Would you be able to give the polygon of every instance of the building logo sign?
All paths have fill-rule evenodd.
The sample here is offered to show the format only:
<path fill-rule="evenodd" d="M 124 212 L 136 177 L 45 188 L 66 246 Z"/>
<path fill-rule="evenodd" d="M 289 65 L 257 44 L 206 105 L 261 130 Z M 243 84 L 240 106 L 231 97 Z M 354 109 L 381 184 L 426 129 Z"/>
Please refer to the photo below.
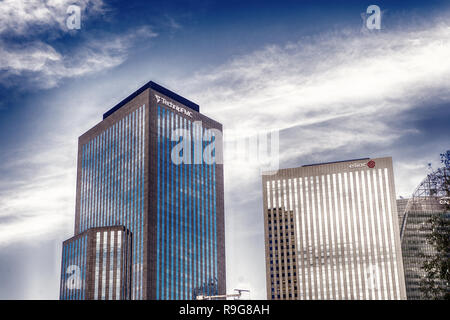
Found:
<path fill-rule="evenodd" d="M 376 163 L 374 162 L 376 161 L 370 160 L 369 162 L 365 163 L 353 163 L 349 165 L 349 168 L 361 168 L 363 167 L 374 168 Z"/>
<path fill-rule="evenodd" d="M 440 200 L 440 204 L 445 205 L 450 205 L 450 197 L 442 197 Z"/>
<path fill-rule="evenodd" d="M 164 104 L 180 113 L 181 113 L 190 117 L 193 117 L 193 115 L 192 111 L 190 111 L 183 107 L 181 107 L 171 102 L 160 96 L 155 94 L 155 97 L 158 103 L 162 102 Z"/>

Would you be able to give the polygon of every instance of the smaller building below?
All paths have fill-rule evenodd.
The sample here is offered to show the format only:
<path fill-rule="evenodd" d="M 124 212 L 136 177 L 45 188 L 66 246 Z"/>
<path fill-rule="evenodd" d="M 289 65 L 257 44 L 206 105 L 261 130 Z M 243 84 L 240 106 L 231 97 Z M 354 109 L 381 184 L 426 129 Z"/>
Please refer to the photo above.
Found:
<path fill-rule="evenodd" d="M 113 226 L 109 227 L 102 227 L 89 229 L 63 242 L 61 274 L 60 300 L 125 300 L 130 298 L 132 257 L 131 252 L 131 232 L 123 226 Z"/>

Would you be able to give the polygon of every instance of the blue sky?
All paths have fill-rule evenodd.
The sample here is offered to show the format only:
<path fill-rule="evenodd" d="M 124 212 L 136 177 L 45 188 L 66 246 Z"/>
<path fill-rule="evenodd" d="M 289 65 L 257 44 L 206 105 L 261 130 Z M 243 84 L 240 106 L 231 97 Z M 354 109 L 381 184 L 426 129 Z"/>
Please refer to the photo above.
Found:
<path fill-rule="evenodd" d="M 291 167 L 309 163 L 365 157 L 394 156 L 397 195 L 408 197 L 426 174 L 428 162 L 438 167 L 439 153 L 449 148 L 450 88 L 450 10 L 448 1 L 179 1 L 113 1 L 91 0 L 68 1 L 38 0 L 26 1 L 2 0 L 0 7 L 0 299 L 58 299 L 61 241 L 73 235 L 77 137 L 101 120 L 103 113 L 147 81 L 153 80 L 200 104 L 202 112 L 224 124 L 227 133 L 249 135 L 276 129 L 280 131 L 280 167 Z M 225 164 L 226 235 L 228 288 L 245 287 L 251 289 L 251 298 L 265 298 L 263 226 L 259 170 L 258 165 L 234 161 Z M 381 31 L 364 31 L 361 15 L 370 4 L 377 4 L 383 12 Z M 81 30 L 68 30 L 66 26 L 66 9 L 71 3 L 82 7 Z"/>

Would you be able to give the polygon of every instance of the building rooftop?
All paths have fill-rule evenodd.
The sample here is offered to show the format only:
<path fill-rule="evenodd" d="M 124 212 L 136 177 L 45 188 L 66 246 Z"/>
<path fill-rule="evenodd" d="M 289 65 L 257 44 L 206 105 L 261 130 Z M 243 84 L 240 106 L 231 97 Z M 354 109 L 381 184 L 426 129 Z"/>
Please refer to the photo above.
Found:
<path fill-rule="evenodd" d="M 127 103 L 133 99 L 147 89 L 150 88 L 186 106 L 195 111 L 199 112 L 199 105 L 171 91 L 152 81 L 150 81 L 144 85 L 105 113 L 103 115 L 103 120 L 105 119 L 118 110 Z"/>
<path fill-rule="evenodd" d="M 329 162 L 319 163 L 304 165 L 301 167 L 306 167 L 313 166 L 322 165 L 338 163 L 346 162 L 357 161 L 364 160 L 368 160 L 371 158 L 359 158 L 357 159 L 351 159 L 347 160 L 335 161 Z"/>

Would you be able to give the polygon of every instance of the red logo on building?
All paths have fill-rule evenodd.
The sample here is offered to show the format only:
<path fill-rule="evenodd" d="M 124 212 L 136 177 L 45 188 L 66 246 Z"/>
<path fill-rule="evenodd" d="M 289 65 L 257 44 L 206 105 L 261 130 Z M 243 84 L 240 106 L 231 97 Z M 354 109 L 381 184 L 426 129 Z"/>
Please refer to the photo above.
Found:
<path fill-rule="evenodd" d="M 374 168 L 375 166 L 375 161 L 371 160 L 367 163 L 367 166 L 370 168 Z"/>

